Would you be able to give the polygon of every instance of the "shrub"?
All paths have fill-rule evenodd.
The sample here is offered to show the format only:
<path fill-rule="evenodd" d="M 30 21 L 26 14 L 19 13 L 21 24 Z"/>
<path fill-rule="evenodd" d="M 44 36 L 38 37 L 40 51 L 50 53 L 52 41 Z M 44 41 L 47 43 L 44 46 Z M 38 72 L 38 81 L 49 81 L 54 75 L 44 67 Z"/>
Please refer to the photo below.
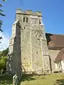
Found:
<path fill-rule="evenodd" d="M 7 57 L 1 57 L 0 60 L 0 71 L 4 70 L 3 71 L 3 73 L 6 69 L 6 61 Z"/>

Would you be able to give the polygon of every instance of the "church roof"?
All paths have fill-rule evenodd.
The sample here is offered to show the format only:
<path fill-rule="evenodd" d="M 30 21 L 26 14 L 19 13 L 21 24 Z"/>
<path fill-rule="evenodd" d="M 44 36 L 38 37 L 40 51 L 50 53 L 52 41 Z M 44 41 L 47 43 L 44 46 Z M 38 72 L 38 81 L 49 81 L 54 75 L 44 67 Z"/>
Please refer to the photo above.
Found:
<path fill-rule="evenodd" d="M 55 60 L 55 62 L 57 62 L 63 60 L 64 60 L 64 47 L 58 54 Z"/>
<path fill-rule="evenodd" d="M 64 48 L 64 35 L 60 35 L 54 34 L 46 33 L 47 44 L 49 49 L 59 49 L 59 50 L 63 48 Z"/>

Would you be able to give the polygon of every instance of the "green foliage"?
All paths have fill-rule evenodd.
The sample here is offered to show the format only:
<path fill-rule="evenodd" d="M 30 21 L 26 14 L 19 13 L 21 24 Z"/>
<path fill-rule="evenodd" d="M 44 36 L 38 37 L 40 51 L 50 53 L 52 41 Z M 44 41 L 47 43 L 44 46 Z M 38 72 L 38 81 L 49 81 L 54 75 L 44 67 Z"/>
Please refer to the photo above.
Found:
<path fill-rule="evenodd" d="M 5 2 L 7 0 L 1 0 Z"/>
<path fill-rule="evenodd" d="M 3 57 L 1 57 L 0 60 L 0 74 L 5 73 L 6 68 L 6 64 L 7 56 Z"/>
<path fill-rule="evenodd" d="M 7 57 L 6 56 L 8 53 L 8 47 L 7 49 L 1 52 L 0 53 L 0 70 L 6 68 L 6 61 Z M 3 13 L 3 11 L 4 10 L 0 9 L 0 14 L 1 16 L 5 16 Z M 2 21 L 1 19 L 0 22 L 0 31 L 3 32 L 1 28 L 3 22 Z M 1 7 L 3 7 L 1 3 L 0 6 Z M 2 0 L 4 2 L 7 0 Z M 1 40 L 3 38 L 1 37 L 0 37 Z M 5 56 L 5 57 L 4 58 L 4 56 Z"/>
<path fill-rule="evenodd" d="M 20 85 L 64 85 L 64 74 L 58 73 L 60 74 L 56 73 L 58 74 L 54 74 L 42 75 L 24 75 L 22 76 Z"/>
<path fill-rule="evenodd" d="M 0 16 L 5 16 L 5 14 L 3 14 L 3 10 L 0 8 Z M 0 29 L 1 33 L 2 31 L 1 27 L 3 22 L 2 21 L 1 19 L 0 21 Z M 3 7 L 1 3 L 0 2 L 0 7 L 2 7 Z M 2 0 L 4 2 L 7 0 Z"/>
<path fill-rule="evenodd" d="M 0 60 L 0 70 L 5 68 L 6 66 L 6 62 L 2 57 Z"/>
<path fill-rule="evenodd" d="M 5 16 L 2 12 L 0 8 L 0 14 L 1 16 Z"/>
<path fill-rule="evenodd" d="M 0 7 L 2 7 L 2 4 L 0 4 Z"/>
<path fill-rule="evenodd" d="M 4 74 L 6 75 L 1 76 L 3 75 L 0 75 L 0 85 L 14 85 L 12 84 L 13 82 L 13 76 L 12 75 Z"/>
<path fill-rule="evenodd" d="M 52 34 L 48 33 L 46 33 L 47 42 L 47 46 L 51 40 L 51 38 Z"/>
<path fill-rule="evenodd" d="M 7 56 L 8 52 L 8 47 L 7 49 L 2 51 L 1 53 L 0 51 L 0 57 L 5 56 Z"/>
<path fill-rule="evenodd" d="M 4 72 L 6 69 L 6 63 L 8 51 L 8 47 L 7 49 L 2 51 L 1 53 L 0 51 L 0 71 L 2 71 L 2 68 Z"/>

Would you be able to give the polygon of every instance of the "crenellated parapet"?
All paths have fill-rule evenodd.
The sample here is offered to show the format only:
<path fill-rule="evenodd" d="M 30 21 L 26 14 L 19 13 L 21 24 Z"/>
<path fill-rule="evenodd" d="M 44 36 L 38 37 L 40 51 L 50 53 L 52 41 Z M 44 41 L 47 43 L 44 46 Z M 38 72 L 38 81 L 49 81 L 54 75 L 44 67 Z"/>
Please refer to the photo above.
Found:
<path fill-rule="evenodd" d="M 22 11 L 21 9 L 17 9 L 16 12 L 16 14 L 24 14 L 22 15 L 26 14 L 24 15 L 30 15 L 42 17 L 42 13 L 39 11 L 33 12 L 32 10 Z"/>

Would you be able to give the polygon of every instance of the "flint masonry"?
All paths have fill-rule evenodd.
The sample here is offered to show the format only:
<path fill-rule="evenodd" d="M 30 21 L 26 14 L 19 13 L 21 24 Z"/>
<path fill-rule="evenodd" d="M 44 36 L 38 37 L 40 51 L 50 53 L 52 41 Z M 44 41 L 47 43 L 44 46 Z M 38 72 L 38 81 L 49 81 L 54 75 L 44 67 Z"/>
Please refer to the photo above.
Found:
<path fill-rule="evenodd" d="M 39 74 L 46 73 L 50 73 L 50 62 L 49 58 L 48 49 L 47 42 L 44 30 L 44 25 L 42 21 L 42 13 L 37 11 L 38 12 L 32 12 L 31 10 L 23 11 L 19 9 L 16 12 L 16 18 L 14 23 L 12 27 L 12 35 L 10 40 L 9 49 L 9 53 L 8 68 L 7 66 L 8 70 L 9 71 L 14 74 L 16 73 L 16 74 L 20 76 L 22 72 L 23 73 L 27 73 L 29 74 L 34 73 Z"/>

